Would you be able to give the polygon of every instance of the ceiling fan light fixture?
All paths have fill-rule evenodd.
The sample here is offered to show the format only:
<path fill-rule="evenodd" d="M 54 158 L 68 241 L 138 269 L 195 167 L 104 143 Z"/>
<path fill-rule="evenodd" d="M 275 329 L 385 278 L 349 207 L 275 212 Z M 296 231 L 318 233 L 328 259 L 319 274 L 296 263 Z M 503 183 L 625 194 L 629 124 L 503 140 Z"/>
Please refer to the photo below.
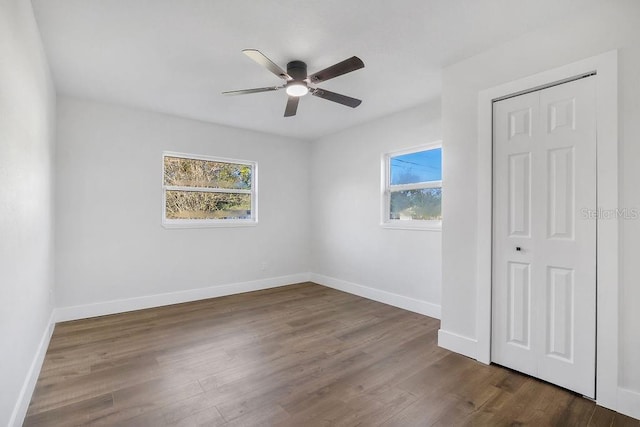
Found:
<path fill-rule="evenodd" d="M 308 87 L 307 86 L 304 82 L 294 82 L 287 84 L 286 91 L 286 92 L 289 96 L 300 97 L 306 95 L 309 91 Z"/>

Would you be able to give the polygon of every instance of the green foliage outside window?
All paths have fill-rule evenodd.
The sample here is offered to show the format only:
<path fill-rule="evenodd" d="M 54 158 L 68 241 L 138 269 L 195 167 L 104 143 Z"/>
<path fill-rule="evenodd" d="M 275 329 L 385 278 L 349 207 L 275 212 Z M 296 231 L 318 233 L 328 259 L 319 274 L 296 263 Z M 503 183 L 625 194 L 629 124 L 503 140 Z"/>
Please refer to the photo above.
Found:
<path fill-rule="evenodd" d="M 251 198 L 249 194 L 238 194 L 182 191 L 172 191 L 170 190 L 166 192 L 166 217 L 169 219 L 247 219 L 251 217 Z"/>
<path fill-rule="evenodd" d="M 164 156 L 165 218 L 169 220 L 197 220 L 252 219 L 252 196 L 253 166 L 249 164 L 168 156 Z"/>
<path fill-rule="evenodd" d="M 251 189 L 252 173 L 252 169 L 250 165 L 193 159 L 166 156 L 164 159 L 164 185 L 228 189 Z"/>
<path fill-rule="evenodd" d="M 423 189 L 411 190 L 392 192 L 390 198 L 390 219 L 434 220 L 441 220 L 441 197 L 442 193 L 441 188 L 429 188 Z"/>

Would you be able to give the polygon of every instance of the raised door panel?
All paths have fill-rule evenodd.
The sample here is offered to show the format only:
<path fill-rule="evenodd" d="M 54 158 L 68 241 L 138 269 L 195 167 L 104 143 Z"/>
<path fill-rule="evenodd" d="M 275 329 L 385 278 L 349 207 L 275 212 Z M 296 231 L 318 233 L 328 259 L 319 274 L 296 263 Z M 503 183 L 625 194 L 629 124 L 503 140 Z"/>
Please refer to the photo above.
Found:
<path fill-rule="evenodd" d="M 548 207 L 547 218 L 548 237 L 552 239 L 574 239 L 575 206 L 575 193 L 574 184 L 575 180 L 574 171 L 574 147 L 564 147 L 549 150 L 547 162 L 548 181 L 547 204 Z"/>
<path fill-rule="evenodd" d="M 574 315 L 575 299 L 574 270 L 565 268 L 555 267 L 548 267 L 547 272 L 547 332 L 546 352 L 548 356 L 554 357 L 571 363 L 573 361 L 574 347 Z"/>
<path fill-rule="evenodd" d="M 528 350 L 530 349 L 531 343 L 530 337 L 531 317 L 531 300 L 530 271 L 529 264 L 522 263 L 510 262 L 508 265 L 508 275 L 507 304 L 508 319 L 507 332 L 508 330 L 507 340 L 510 345 L 516 345 Z"/>
<path fill-rule="evenodd" d="M 508 196 L 509 236 L 514 237 L 530 237 L 531 231 L 531 157 L 530 153 L 517 153 L 509 156 L 509 162 L 508 181 L 509 189 Z"/>

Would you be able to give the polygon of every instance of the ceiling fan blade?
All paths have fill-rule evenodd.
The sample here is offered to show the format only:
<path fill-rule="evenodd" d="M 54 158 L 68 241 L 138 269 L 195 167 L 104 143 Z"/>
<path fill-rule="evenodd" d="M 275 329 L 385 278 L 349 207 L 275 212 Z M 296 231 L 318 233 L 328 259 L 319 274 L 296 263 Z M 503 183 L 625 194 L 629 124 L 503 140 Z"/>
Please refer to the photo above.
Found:
<path fill-rule="evenodd" d="M 260 50 L 253 49 L 245 49 L 241 51 L 250 58 L 259 64 L 263 66 L 280 78 L 287 80 L 292 80 L 292 78 L 280 67 L 259 51 Z"/>
<path fill-rule="evenodd" d="M 338 103 L 347 106 L 354 108 L 360 105 L 362 102 L 361 100 L 343 95 L 322 89 L 315 89 L 311 91 L 312 95 Z"/>
<path fill-rule="evenodd" d="M 364 67 L 364 62 L 359 58 L 354 56 L 334 65 L 308 76 L 310 83 L 316 83 L 323 82 L 341 75 L 360 69 Z"/>
<path fill-rule="evenodd" d="M 296 114 L 300 97 L 289 96 L 288 99 L 285 110 L 284 117 L 288 117 L 295 116 Z"/>
<path fill-rule="evenodd" d="M 275 86 L 273 87 L 267 87 L 250 89 L 240 90 L 222 92 L 222 94 L 227 95 L 239 95 L 256 93 L 272 91 L 278 90 L 282 88 L 282 86 Z"/>

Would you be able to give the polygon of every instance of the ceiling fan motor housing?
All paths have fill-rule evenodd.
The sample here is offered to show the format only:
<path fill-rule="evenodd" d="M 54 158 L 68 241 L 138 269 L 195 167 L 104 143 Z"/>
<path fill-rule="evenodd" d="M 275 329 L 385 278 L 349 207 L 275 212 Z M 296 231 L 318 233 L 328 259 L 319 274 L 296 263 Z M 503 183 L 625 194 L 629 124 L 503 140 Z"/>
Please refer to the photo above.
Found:
<path fill-rule="evenodd" d="M 287 64 L 287 74 L 292 77 L 293 81 L 302 81 L 307 78 L 307 66 L 305 62 L 299 61 L 292 61 Z"/>

